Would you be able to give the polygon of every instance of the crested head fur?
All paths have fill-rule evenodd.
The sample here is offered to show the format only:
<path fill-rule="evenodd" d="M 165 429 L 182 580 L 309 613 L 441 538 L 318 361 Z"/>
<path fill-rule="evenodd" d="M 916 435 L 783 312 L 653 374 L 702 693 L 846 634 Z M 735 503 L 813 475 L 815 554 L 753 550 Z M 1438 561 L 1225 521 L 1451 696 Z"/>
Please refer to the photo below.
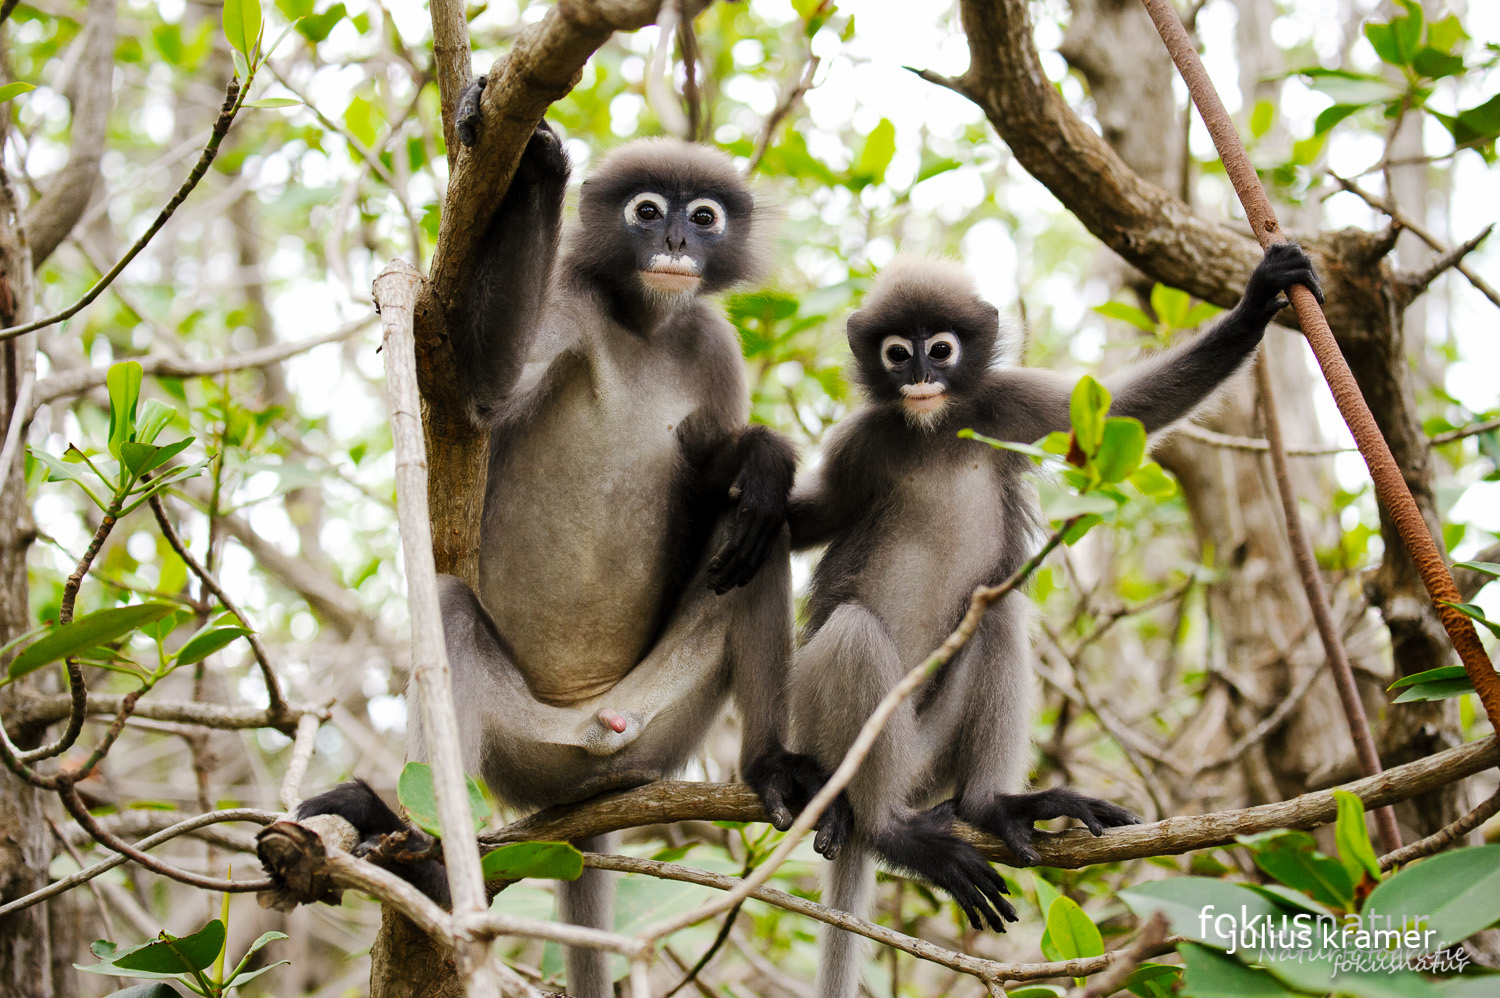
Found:
<path fill-rule="evenodd" d="M 728 215 L 727 237 L 717 248 L 704 271 L 699 293 L 711 293 L 760 276 L 766 270 L 759 213 L 753 192 L 728 156 L 716 149 L 668 137 L 632 140 L 607 154 L 583 183 L 579 204 L 579 225 L 572 231 L 568 255 L 589 275 L 609 285 L 623 285 L 623 278 L 635 268 L 630 248 L 622 237 L 621 206 L 636 192 L 649 189 L 678 200 L 709 196 L 723 205 Z"/>
<path fill-rule="evenodd" d="M 898 256 L 880 272 L 856 313 L 848 321 L 847 334 L 854 357 L 856 377 L 872 399 L 899 402 L 902 397 L 881 362 L 880 346 L 885 336 L 925 336 L 944 331 L 956 334 L 962 346 L 961 360 L 952 372 L 950 394 L 961 397 L 983 377 L 993 360 L 999 332 L 998 311 L 981 297 L 970 275 L 956 261 L 918 256 Z M 937 422 L 945 406 L 926 411 L 903 407 L 915 424 L 929 427 Z"/>

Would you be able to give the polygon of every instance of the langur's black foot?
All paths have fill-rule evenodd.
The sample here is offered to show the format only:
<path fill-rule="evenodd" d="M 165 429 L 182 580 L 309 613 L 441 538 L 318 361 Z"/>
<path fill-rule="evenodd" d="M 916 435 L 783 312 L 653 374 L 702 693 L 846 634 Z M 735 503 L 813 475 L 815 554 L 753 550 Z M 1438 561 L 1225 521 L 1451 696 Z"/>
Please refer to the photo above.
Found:
<path fill-rule="evenodd" d="M 364 780 L 354 780 L 334 787 L 302 802 L 293 813 L 298 821 L 317 815 L 335 815 L 343 818 L 355 828 L 358 842 L 352 853 L 371 858 L 407 881 L 445 908 L 451 906 L 445 866 L 438 861 L 385 862 L 381 847 L 387 835 L 404 832 L 407 836 L 401 853 L 421 853 L 434 844 L 434 839 L 426 833 L 409 825 L 377 795 Z"/>
<path fill-rule="evenodd" d="M 465 146 L 472 147 L 477 143 L 482 117 L 480 106 L 480 99 L 487 82 L 487 76 L 481 75 L 461 94 L 455 110 L 454 127 L 458 137 Z"/>
<path fill-rule="evenodd" d="M 970 823 L 1001 838 L 1023 865 L 1032 866 L 1041 860 L 1032 845 L 1035 821 L 1069 816 L 1080 821 L 1097 837 L 1107 828 L 1139 823 L 1138 816 L 1115 804 L 1087 796 L 1067 787 L 1056 787 L 1048 790 L 1022 794 L 999 794 L 983 806 L 972 809 L 965 807 L 961 813 Z"/>
<path fill-rule="evenodd" d="M 888 826 L 873 838 L 872 845 L 885 861 L 896 868 L 914 874 L 950 894 L 976 930 L 1005 931 L 1005 922 L 1018 921 L 1018 915 L 1006 896 L 1009 892 L 1003 878 L 973 847 L 953 835 L 951 829 L 955 811 L 950 801 L 922 812 L 915 812 L 899 822 Z"/>
<path fill-rule="evenodd" d="M 1290 287 L 1299 284 L 1307 286 L 1321 306 L 1324 301 L 1324 294 L 1311 260 L 1300 246 L 1294 243 L 1281 243 L 1270 247 L 1250 277 L 1241 305 L 1253 314 L 1265 317 L 1266 322 L 1289 303 L 1284 296 Z"/>
<path fill-rule="evenodd" d="M 538 123 L 518 164 L 513 184 L 535 184 L 549 182 L 565 185 L 570 172 L 570 162 L 559 137 L 547 121 L 543 120 Z"/>
<path fill-rule="evenodd" d="M 781 832 L 790 828 L 795 818 L 826 783 L 827 775 L 811 756 L 789 752 L 779 746 L 746 766 L 743 778 L 759 796 L 771 824 Z M 841 792 L 820 818 L 813 848 L 828 859 L 834 859 L 853 827 L 853 813 L 846 794 Z"/>

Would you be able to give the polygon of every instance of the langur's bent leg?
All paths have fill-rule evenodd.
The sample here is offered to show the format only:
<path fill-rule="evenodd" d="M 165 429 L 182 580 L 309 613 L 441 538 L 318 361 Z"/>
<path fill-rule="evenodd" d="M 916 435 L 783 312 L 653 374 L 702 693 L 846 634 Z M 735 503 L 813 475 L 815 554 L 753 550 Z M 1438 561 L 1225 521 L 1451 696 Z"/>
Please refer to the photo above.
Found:
<path fill-rule="evenodd" d="M 585 868 L 581 876 L 573 881 L 559 881 L 558 886 L 558 907 L 561 918 L 571 924 L 612 931 L 614 926 L 616 875 L 609 871 Z M 575 998 L 612 998 L 614 993 L 607 950 L 567 947 L 565 951 L 567 990 Z M 611 853 L 618 851 L 619 836 L 616 832 L 575 841 L 574 845 L 581 850 L 590 852 Z"/>
<path fill-rule="evenodd" d="M 951 833 L 952 811 L 914 811 L 909 803 L 934 760 L 914 704 L 908 699 L 895 710 L 848 788 L 856 844 L 865 843 L 893 866 L 930 882 L 952 895 L 975 927 L 1003 930 L 1004 921 L 1016 919 L 1002 879 L 976 851 Z M 880 701 L 904 673 L 896 648 L 883 623 L 865 607 L 853 602 L 839 606 L 794 659 L 791 693 L 796 742 L 828 770 L 835 769 Z M 839 842 L 824 842 L 838 852 Z"/>
<path fill-rule="evenodd" d="M 1002 839 L 1023 865 L 1034 865 L 1040 858 L 1032 847 L 1035 821 L 1067 816 L 1081 821 L 1097 836 L 1107 827 L 1139 822 L 1137 817 L 1120 807 L 1064 787 L 1029 793 L 1013 792 L 1024 785 L 1029 754 L 1032 685 L 1028 631 L 1029 607 L 1021 594 L 1011 594 L 992 608 L 966 652 L 962 675 L 964 716 L 955 718 L 955 780 L 957 797 L 941 807 Z"/>

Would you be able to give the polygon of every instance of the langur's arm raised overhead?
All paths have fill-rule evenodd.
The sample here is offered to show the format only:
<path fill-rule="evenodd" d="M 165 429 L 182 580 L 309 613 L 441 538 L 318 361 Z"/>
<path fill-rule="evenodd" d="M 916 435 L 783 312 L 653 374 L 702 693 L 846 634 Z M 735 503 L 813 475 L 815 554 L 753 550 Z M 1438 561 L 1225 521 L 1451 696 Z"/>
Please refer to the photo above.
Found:
<path fill-rule="evenodd" d="M 539 124 L 522 155 L 511 184 L 478 244 L 466 288 L 450 306 L 448 327 L 472 414 L 481 422 L 492 419 L 514 389 L 538 330 L 557 253 L 569 161 L 558 137 L 544 120 Z M 476 139 L 479 122 L 478 95 L 486 80 L 481 76 L 461 100 L 457 111 L 459 135 L 471 146 Z"/>
<path fill-rule="evenodd" d="M 1322 292 L 1311 261 L 1296 243 L 1272 245 L 1252 274 L 1240 303 L 1211 329 L 1184 344 L 1152 356 L 1104 382 L 1114 396 L 1109 415 L 1139 418 L 1151 433 L 1187 415 L 1253 355 L 1270 321 L 1288 303 L 1282 296 L 1291 285 L 1305 284 L 1321 302 Z M 1072 386 L 1054 373 L 1027 369 L 1011 369 L 993 372 L 985 395 L 994 419 L 994 436 L 1027 443 L 1055 430 L 1069 429 L 1068 405 Z"/>

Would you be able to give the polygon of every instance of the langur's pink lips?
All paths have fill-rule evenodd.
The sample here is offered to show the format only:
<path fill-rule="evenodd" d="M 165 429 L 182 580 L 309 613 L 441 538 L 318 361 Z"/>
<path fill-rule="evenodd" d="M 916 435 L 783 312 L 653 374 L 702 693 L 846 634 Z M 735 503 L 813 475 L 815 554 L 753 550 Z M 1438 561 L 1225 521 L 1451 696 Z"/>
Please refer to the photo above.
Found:
<path fill-rule="evenodd" d="M 946 400 L 945 390 L 940 384 L 925 383 L 902 386 L 903 403 L 908 409 L 918 412 L 931 412 L 942 406 Z"/>
<path fill-rule="evenodd" d="M 698 275 L 684 270 L 670 269 L 652 269 L 640 271 L 640 275 L 643 282 L 647 287 L 659 292 L 678 293 L 692 291 L 699 283 L 701 279 Z"/>

